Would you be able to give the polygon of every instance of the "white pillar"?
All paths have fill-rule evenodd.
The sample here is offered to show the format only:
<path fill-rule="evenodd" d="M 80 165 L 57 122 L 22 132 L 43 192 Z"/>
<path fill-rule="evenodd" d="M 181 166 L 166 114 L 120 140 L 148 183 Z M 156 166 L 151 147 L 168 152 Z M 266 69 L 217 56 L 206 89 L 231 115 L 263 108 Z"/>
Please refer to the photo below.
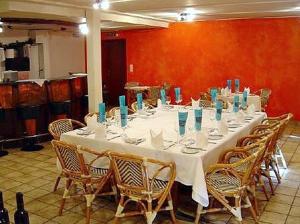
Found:
<path fill-rule="evenodd" d="M 97 13 L 93 10 L 87 10 L 87 23 L 89 30 L 87 37 L 87 62 L 88 84 L 89 108 L 89 112 L 94 112 L 98 111 L 98 104 L 103 101 L 102 94 L 102 74 L 101 69 L 102 71 L 101 56 L 101 39 L 100 18 L 96 15 Z"/>

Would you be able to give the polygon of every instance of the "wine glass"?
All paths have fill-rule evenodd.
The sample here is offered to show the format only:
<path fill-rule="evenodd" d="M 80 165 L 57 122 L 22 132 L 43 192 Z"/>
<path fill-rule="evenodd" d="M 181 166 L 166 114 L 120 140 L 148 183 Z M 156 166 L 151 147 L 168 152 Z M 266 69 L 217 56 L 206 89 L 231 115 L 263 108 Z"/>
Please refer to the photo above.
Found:
<path fill-rule="evenodd" d="M 170 96 L 166 96 L 166 104 L 169 106 L 171 102 L 171 97 Z"/>
<path fill-rule="evenodd" d="M 182 95 L 181 94 L 176 97 L 176 101 L 175 101 L 178 106 L 182 101 Z"/>

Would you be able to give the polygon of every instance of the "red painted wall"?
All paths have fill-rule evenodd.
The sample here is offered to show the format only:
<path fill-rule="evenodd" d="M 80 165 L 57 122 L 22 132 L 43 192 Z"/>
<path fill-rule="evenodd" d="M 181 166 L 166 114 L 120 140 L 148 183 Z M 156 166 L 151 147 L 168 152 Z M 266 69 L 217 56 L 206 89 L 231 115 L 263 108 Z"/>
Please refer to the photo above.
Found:
<path fill-rule="evenodd" d="M 123 38 L 127 40 L 127 68 L 130 64 L 134 64 L 134 72 L 128 74 L 128 81 L 138 81 L 144 84 L 154 85 L 168 82 L 175 86 L 182 86 L 183 96 L 187 101 L 191 96 L 196 98 L 200 91 L 204 91 L 211 86 L 224 86 L 227 79 L 240 78 L 242 87 L 249 86 L 253 91 L 263 87 L 269 87 L 273 90 L 268 111 L 269 115 L 276 115 L 288 112 L 294 113 L 295 117 L 300 121 L 300 96 L 299 92 L 300 84 L 300 18 L 278 18 L 272 19 L 229 20 L 217 21 L 210 21 L 190 23 L 173 23 L 169 29 L 158 29 L 140 30 L 119 32 L 118 38 Z M 112 38 L 103 33 L 102 38 Z"/>

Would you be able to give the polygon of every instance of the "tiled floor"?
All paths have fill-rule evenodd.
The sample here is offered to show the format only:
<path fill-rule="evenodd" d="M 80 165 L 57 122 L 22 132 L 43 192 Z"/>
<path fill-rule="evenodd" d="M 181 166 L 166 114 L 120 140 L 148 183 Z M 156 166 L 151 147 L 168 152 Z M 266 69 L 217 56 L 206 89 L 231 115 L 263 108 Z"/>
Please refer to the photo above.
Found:
<path fill-rule="evenodd" d="M 53 193 L 52 191 L 54 182 L 56 178 L 56 160 L 55 155 L 51 148 L 49 143 L 45 143 L 45 147 L 42 151 L 33 153 L 23 152 L 18 149 L 9 150 L 10 154 L 8 156 L 0 158 L 0 189 L 4 194 L 6 207 L 10 212 L 10 217 L 12 221 L 15 204 L 15 193 L 19 191 L 24 193 L 26 209 L 29 211 L 31 224 L 54 223 L 68 224 L 79 223 L 85 223 L 84 210 L 84 201 L 79 199 L 67 202 L 63 216 L 58 216 L 58 209 L 63 189 L 61 184 L 59 191 Z M 289 137 L 282 139 L 285 158 L 289 165 L 287 170 L 282 170 L 282 183 L 276 187 L 276 194 L 267 202 L 263 194 L 258 192 L 259 203 L 261 212 L 260 223 L 285 224 L 300 224 L 300 123 L 294 123 L 290 124 L 285 133 Z M 98 198 L 93 205 L 92 223 L 111 223 L 116 209 L 116 205 L 108 199 Z M 229 213 L 215 214 L 205 215 L 203 223 L 216 223 L 221 224 L 229 223 L 233 224 L 237 222 Z M 132 218 L 121 221 L 121 223 L 145 223 L 143 218 Z M 244 211 L 244 223 L 254 223 L 247 211 Z M 169 223 L 167 215 L 160 216 L 156 223 Z M 179 223 L 189 223 L 185 221 L 179 221 Z"/>

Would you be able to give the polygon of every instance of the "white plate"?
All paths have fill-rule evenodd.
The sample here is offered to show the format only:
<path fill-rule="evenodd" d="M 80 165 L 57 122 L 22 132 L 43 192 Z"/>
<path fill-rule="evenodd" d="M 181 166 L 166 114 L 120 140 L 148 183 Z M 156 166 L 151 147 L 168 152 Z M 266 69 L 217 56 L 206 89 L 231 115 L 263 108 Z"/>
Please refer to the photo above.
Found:
<path fill-rule="evenodd" d="M 94 134 L 94 131 L 87 130 L 85 129 L 86 130 L 78 129 L 76 130 L 76 134 L 81 135 L 89 135 Z"/>
<path fill-rule="evenodd" d="M 238 124 L 228 124 L 228 128 L 237 128 L 241 126 Z"/>
<path fill-rule="evenodd" d="M 192 148 L 188 148 L 184 147 L 183 149 L 182 147 L 182 151 L 181 149 L 182 153 L 187 154 L 194 154 L 199 153 L 199 149 Z"/>
<path fill-rule="evenodd" d="M 223 135 L 209 135 L 208 139 L 211 140 L 218 140 L 222 139 Z"/>

